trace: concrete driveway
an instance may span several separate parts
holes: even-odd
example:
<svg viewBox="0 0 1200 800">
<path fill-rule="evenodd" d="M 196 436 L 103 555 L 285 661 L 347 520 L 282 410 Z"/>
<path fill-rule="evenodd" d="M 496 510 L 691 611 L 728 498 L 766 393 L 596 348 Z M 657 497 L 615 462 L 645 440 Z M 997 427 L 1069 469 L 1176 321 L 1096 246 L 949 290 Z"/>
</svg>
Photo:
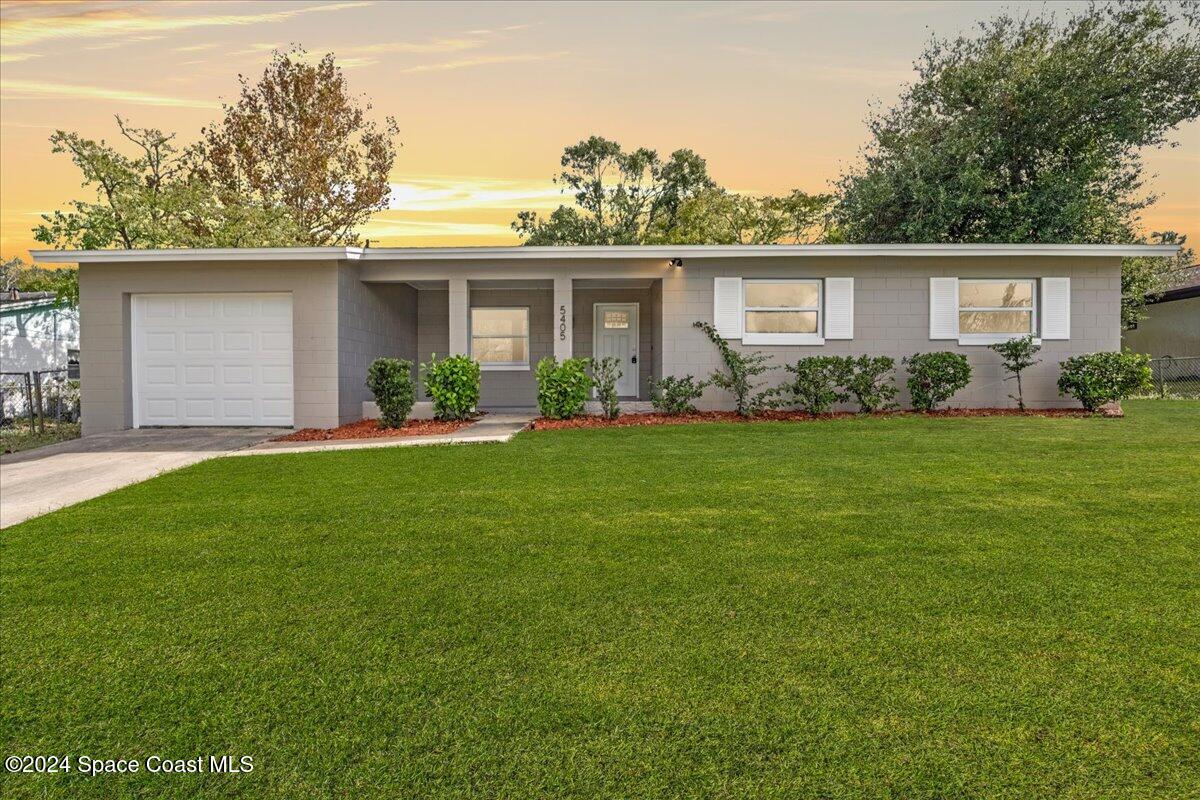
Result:
<svg viewBox="0 0 1200 800">
<path fill-rule="evenodd" d="M 0 457 L 0 529 L 38 515 L 102 495 L 121 487 L 148 479 L 161 473 L 242 449 L 281 433 L 277 428 L 173 428 L 130 430 L 94 435 L 33 450 Z"/>
</svg>

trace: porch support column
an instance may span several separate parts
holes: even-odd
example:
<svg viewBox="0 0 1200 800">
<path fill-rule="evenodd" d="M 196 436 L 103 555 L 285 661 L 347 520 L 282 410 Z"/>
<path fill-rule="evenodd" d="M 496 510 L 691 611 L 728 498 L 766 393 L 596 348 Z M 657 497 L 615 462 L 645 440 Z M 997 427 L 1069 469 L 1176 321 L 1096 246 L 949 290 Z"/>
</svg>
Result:
<svg viewBox="0 0 1200 800">
<path fill-rule="evenodd" d="M 571 358 L 573 353 L 573 305 L 572 301 L 573 283 L 572 278 L 563 278 L 555 277 L 554 282 L 553 347 L 554 357 L 560 361 Z"/>
<path fill-rule="evenodd" d="M 449 330 L 448 347 L 450 355 L 469 355 L 470 351 L 469 342 L 469 293 L 468 281 L 463 278 L 450 278 L 448 282 L 448 302 Z"/>
</svg>

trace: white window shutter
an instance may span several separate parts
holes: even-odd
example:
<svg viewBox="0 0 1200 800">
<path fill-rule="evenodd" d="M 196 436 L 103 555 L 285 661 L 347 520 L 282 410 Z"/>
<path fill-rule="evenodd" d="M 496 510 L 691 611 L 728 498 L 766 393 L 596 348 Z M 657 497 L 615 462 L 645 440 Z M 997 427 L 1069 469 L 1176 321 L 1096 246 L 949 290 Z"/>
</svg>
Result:
<svg viewBox="0 0 1200 800">
<path fill-rule="evenodd" d="M 741 339 L 743 334 L 743 306 L 742 279 L 738 277 L 714 277 L 714 326 L 722 337 L 730 339 Z"/>
<path fill-rule="evenodd" d="M 958 279 L 954 277 L 931 277 L 929 298 L 930 306 L 930 325 L 929 336 L 931 340 L 944 339 L 957 339 L 959 334 L 958 325 L 958 310 L 959 304 Z"/>
<path fill-rule="evenodd" d="M 1070 278 L 1066 277 L 1041 278 L 1041 293 L 1042 339 L 1051 340 L 1070 340 Z"/>
<path fill-rule="evenodd" d="M 854 279 L 850 277 L 825 278 L 825 314 L 824 339 L 853 339 L 854 317 Z"/>
</svg>

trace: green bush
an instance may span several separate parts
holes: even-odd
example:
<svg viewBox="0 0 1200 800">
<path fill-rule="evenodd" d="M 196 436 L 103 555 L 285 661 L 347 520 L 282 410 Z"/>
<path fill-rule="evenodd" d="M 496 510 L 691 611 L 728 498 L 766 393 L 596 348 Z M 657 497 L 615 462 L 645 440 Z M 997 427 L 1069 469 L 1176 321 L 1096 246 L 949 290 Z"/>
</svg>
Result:
<svg viewBox="0 0 1200 800">
<path fill-rule="evenodd" d="M 591 359 L 590 364 L 592 372 L 592 383 L 596 390 L 596 395 L 601 407 L 603 416 L 608 419 L 616 419 L 620 413 L 617 389 L 617 383 L 623 374 L 619 367 L 621 360 L 615 357 L 607 357 L 601 360 Z"/>
<path fill-rule="evenodd" d="M 866 413 L 893 408 L 897 405 L 893 401 L 898 392 L 893 377 L 895 363 L 892 358 L 885 356 L 874 357 L 863 355 L 856 358 L 847 357 L 848 367 L 844 388 L 857 400 L 861 412 Z"/>
<path fill-rule="evenodd" d="M 540 413 L 546 418 L 555 419 L 565 419 L 577 416 L 582 413 L 592 382 L 587 373 L 587 369 L 590 359 L 582 358 L 565 359 L 560 365 L 555 358 L 547 356 L 538 362 L 535 373 L 538 384 L 537 399 Z"/>
<path fill-rule="evenodd" d="M 785 369 L 796 377 L 780 385 L 775 391 L 788 405 L 795 405 L 813 415 L 828 413 L 836 402 L 844 402 L 849 398 L 849 394 L 838 390 L 849 380 L 851 359 L 837 356 L 813 356 L 800 359 L 795 365 L 785 365 Z"/>
<path fill-rule="evenodd" d="M 682 377 L 668 376 L 657 381 L 651 380 L 650 397 L 653 408 L 658 412 L 668 415 L 677 415 L 696 412 L 694 401 L 701 397 L 705 388 L 709 385 L 707 381 L 698 381 L 690 374 Z"/>
<path fill-rule="evenodd" d="M 1126 352 L 1100 352 L 1071 357 L 1060 363 L 1061 372 L 1058 382 L 1059 393 L 1074 396 L 1088 411 L 1095 411 L 1107 403 L 1121 400 L 1135 393 L 1151 390 L 1152 386 L 1152 374 L 1149 355 Z"/>
<path fill-rule="evenodd" d="M 380 423 L 387 428 L 401 428 L 411 412 L 415 397 L 415 384 L 412 373 L 412 362 L 405 360 L 385 357 L 376 359 L 369 367 L 366 384 L 372 393 L 380 412 Z"/>
<path fill-rule="evenodd" d="M 971 368 L 965 356 L 947 351 L 927 353 L 919 353 L 904 359 L 909 371 L 908 385 L 914 409 L 922 411 L 930 411 L 936 408 L 938 404 L 947 400 L 958 391 L 968 385 L 971 375 Z"/>
<path fill-rule="evenodd" d="M 1032 334 L 994 344 L 988 345 L 989 349 L 1001 356 L 1004 367 L 1017 382 L 1017 395 L 1009 395 L 1010 399 L 1017 400 L 1019 410 L 1025 410 L 1021 380 L 1021 371 L 1041 362 L 1035 357 L 1040 350 L 1040 346 L 1035 343 Z"/>
<path fill-rule="evenodd" d="M 435 417 L 440 420 L 458 420 L 470 418 L 479 402 L 481 373 L 480 364 L 466 355 L 449 356 L 439 361 L 434 353 L 429 363 L 421 365 L 425 390 L 433 403 Z"/>
<path fill-rule="evenodd" d="M 693 326 L 703 331 L 718 349 L 726 368 L 726 372 L 714 371 L 710 377 L 710 383 L 734 394 L 737 412 L 740 416 L 750 417 L 769 405 L 770 398 L 775 394 L 774 390 L 754 391 L 759 387 L 751 381 L 756 376 L 771 370 L 765 363 L 767 356 L 758 352 L 743 353 L 732 349 L 712 324 L 702 321 L 696 321 Z"/>
</svg>

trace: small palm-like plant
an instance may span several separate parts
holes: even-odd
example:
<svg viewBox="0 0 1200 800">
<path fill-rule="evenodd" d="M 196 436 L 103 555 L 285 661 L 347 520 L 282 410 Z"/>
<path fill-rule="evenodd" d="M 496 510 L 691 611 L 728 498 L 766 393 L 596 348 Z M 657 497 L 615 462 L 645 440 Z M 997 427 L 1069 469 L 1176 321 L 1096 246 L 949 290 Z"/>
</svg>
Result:
<svg viewBox="0 0 1200 800">
<path fill-rule="evenodd" d="M 1011 374 L 1008 379 L 1015 378 L 1017 387 L 1017 395 L 1009 395 L 1010 399 L 1016 400 L 1021 411 L 1025 411 L 1021 381 L 1021 372 L 1026 369 L 1041 362 L 1035 357 L 1040 350 L 1040 345 L 1036 344 L 1031 334 L 1021 337 L 990 345 L 989 349 L 1001 356 L 1004 368 Z"/>
</svg>

